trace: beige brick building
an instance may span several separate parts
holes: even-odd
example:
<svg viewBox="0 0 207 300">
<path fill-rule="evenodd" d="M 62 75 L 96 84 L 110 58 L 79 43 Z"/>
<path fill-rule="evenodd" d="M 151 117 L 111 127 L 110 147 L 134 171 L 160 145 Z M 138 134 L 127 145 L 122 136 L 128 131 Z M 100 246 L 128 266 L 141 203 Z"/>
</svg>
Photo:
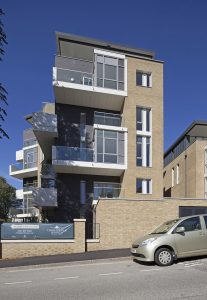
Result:
<svg viewBox="0 0 207 300">
<path fill-rule="evenodd" d="M 194 121 L 186 130 L 177 140 L 165 153 L 164 158 L 165 163 L 164 168 L 163 180 L 164 186 L 164 197 L 183 198 L 198 198 L 202 199 L 207 197 L 207 180 L 206 176 L 207 171 L 206 167 L 207 161 L 207 122 L 203 121 Z"/>
<path fill-rule="evenodd" d="M 32 126 L 29 131 L 31 141 L 29 147 L 21 150 L 21 157 L 16 158 L 23 164 L 19 167 L 15 165 L 10 167 L 10 175 L 23 180 L 23 189 L 21 194 L 23 198 L 23 206 L 27 206 L 28 217 L 33 211 L 33 206 L 38 208 L 45 218 L 51 222 L 69 222 L 76 218 L 86 218 L 87 223 L 91 223 L 93 219 L 93 207 L 100 197 L 106 199 L 116 199 L 127 198 L 150 200 L 162 198 L 163 140 L 163 62 L 156 60 L 155 55 L 152 51 L 144 50 L 62 33 L 56 33 L 57 53 L 53 70 L 54 104 L 45 104 L 42 111 L 28 115 L 26 119 Z M 29 188 L 29 201 L 25 196 Z"/>
</svg>

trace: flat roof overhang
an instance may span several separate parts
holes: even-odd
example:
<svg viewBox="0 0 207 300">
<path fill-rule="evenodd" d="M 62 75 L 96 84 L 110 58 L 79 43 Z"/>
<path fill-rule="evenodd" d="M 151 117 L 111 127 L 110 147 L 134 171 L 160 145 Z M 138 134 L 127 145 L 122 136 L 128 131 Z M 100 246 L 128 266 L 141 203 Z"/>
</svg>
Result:
<svg viewBox="0 0 207 300">
<path fill-rule="evenodd" d="M 91 107 L 99 109 L 104 109 L 117 111 L 121 110 L 124 103 L 125 97 L 127 96 L 127 92 L 123 91 L 119 91 L 111 89 L 112 90 L 97 87 L 82 85 L 59 81 L 53 81 L 54 92 L 56 101 L 56 103 L 60 103 L 73 105 Z"/>
<path fill-rule="evenodd" d="M 127 169 L 126 165 L 114 164 L 99 163 L 78 161 L 71 161 L 53 160 L 52 164 L 57 174 L 58 173 L 66 173 L 92 175 L 114 176 L 121 176 L 126 169 Z"/>
<path fill-rule="evenodd" d="M 18 179 L 21 179 L 31 177 L 36 177 L 37 175 L 38 169 L 36 166 L 35 168 L 31 168 L 25 169 L 20 170 L 11 172 L 11 171 L 9 172 L 10 176 L 14 177 Z"/>
</svg>

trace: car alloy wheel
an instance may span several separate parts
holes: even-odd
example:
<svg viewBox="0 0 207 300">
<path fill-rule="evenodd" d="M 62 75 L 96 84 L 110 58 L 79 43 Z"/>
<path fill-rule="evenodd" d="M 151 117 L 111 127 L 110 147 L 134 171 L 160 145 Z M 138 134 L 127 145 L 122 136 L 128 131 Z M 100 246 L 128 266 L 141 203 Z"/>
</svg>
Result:
<svg viewBox="0 0 207 300">
<path fill-rule="evenodd" d="M 160 250 L 159 248 L 155 254 L 155 260 L 156 264 L 160 265 L 161 266 L 168 266 L 172 264 L 173 262 L 173 258 L 172 253 L 169 249 L 165 248 L 161 248 Z"/>
</svg>

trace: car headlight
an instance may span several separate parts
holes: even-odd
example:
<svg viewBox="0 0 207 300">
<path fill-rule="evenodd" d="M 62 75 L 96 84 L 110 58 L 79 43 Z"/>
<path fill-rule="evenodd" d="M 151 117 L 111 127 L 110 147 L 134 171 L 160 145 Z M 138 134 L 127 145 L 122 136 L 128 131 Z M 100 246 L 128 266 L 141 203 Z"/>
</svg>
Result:
<svg viewBox="0 0 207 300">
<path fill-rule="evenodd" d="M 150 238 L 146 240 L 139 244 L 139 247 L 145 246 L 150 244 L 158 238 Z"/>
</svg>

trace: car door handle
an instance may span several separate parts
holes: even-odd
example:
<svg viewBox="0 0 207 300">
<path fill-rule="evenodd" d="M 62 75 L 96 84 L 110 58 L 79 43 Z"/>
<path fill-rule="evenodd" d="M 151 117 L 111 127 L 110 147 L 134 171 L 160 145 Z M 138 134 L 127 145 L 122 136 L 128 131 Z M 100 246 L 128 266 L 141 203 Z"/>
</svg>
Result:
<svg viewBox="0 0 207 300">
<path fill-rule="evenodd" d="M 203 236 L 204 236 L 204 233 L 201 232 L 200 235 Z"/>
</svg>

